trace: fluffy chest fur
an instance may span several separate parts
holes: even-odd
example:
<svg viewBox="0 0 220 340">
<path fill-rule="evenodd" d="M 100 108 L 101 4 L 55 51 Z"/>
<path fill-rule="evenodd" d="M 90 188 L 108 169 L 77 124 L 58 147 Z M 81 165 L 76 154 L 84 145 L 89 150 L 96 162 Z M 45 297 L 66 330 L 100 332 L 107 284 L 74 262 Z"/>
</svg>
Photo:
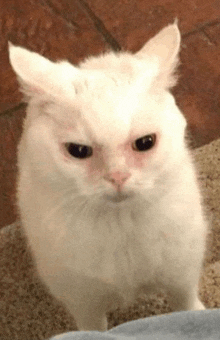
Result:
<svg viewBox="0 0 220 340">
<path fill-rule="evenodd" d="M 29 214 L 22 214 L 24 225 L 28 225 L 27 232 L 37 263 L 39 272 L 47 283 L 55 282 L 58 272 L 66 282 L 78 279 L 87 280 L 95 280 L 96 286 L 100 285 L 105 287 L 105 294 L 112 292 L 117 293 L 123 302 L 133 300 L 139 290 L 144 286 L 148 289 L 162 287 L 164 282 L 169 282 L 171 274 L 176 265 L 176 274 L 180 276 L 180 269 L 188 267 L 193 254 L 195 261 L 200 261 L 200 254 L 204 246 L 205 228 L 200 213 L 200 207 L 191 202 L 199 199 L 199 193 L 193 182 L 193 172 L 189 171 L 188 176 L 184 178 L 187 172 L 183 169 L 183 175 L 173 183 L 169 190 L 162 191 L 160 199 L 156 194 L 157 199 L 155 203 L 147 201 L 142 197 L 128 203 L 119 206 L 115 203 L 109 204 L 101 201 L 93 202 L 91 198 L 81 197 L 76 201 L 72 198 L 59 192 L 50 191 L 48 187 L 39 188 L 38 181 L 31 184 L 31 177 L 27 182 L 27 174 L 21 172 L 19 202 L 24 211 L 28 210 Z M 190 181 L 194 191 L 194 197 L 188 194 L 187 188 Z M 30 204 L 34 199 L 35 205 Z"/>
</svg>

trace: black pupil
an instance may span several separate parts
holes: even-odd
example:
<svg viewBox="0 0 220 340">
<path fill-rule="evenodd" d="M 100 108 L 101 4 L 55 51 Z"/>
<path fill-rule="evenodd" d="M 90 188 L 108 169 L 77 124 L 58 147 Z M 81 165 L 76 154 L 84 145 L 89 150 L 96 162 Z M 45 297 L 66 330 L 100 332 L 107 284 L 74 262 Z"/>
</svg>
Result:
<svg viewBox="0 0 220 340">
<path fill-rule="evenodd" d="M 135 146 L 137 150 L 141 151 L 145 151 L 148 150 L 153 147 L 155 142 L 155 138 L 154 135 L 148 135 L 150 136 L 146 136 L 136 140 L 135 142 Z"/>
<path fill-rule="evenodd" d="M 82 145 L 71 143 L 67 143 L 66 146 L 68 151 L 70 155 L 76 158 L 81 158 L 81 159 L 89 157 L 92 155 L 92 148 L 88 146 Z"/>
</svg>

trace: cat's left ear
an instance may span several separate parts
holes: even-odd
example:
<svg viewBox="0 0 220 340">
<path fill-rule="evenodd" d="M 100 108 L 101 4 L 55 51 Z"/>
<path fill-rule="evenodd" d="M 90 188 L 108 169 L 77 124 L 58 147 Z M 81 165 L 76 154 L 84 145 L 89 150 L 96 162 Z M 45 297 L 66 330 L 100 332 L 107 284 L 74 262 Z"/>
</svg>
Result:
<svg viewBox="0 0 220 340">
<path fill-rule="evenodd" d="M 179 60 L 178 56 L 180 48 L 181 37 L 176 20 L 174 24 L 169 25 L 163 29 L 154 37 L 147 42 L 142 49 L 135 54 L 142 59 L 152 57 L 156 59 L 159 64 L 158 81 L 160 81 L 162 86 L 166 88 L 170 88 L 176 84 L 176 77 L 174 74 L 176 68 L 178 64 L 178 60 Z"/>
<path fill-rule="evenodd" d="M 57 64 L 42 56 L 37 53 L 28 50 L 22 47 L 16 46 L 9 42 L 9 57 L 10 63 L 18 78 L 19 84 L 20 82 L 22 92 L 29 98 L 36 96 L 47 94 L 52 94 L 59 89 L 59 82 L 57 79 L 61 80 L 59 74 L 60 70 Z"/>
</svg>

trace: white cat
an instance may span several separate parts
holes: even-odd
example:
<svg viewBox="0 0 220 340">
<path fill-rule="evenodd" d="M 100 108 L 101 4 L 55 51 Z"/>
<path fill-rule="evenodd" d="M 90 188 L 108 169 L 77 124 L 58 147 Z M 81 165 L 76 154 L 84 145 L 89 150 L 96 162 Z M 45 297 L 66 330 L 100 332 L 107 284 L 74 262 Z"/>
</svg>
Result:
<svg viewBox="0 0 220 340">
<path fill-rule="evenodd" d="M 17 195 L 22 223 L 29 239 L 40 275 L 54 296 L 63 301 L 75 318 L 79 330 L 107 330 L 106 312 L 120 304 L 132 302 L 142 290 L 148 292 L 162 287 L 166 289 L 176 310 L 201 309 L 205 308 L 197 298 L 197 286 L 204 255 L 206 230 L 194 168 L 184 140 L 186 122 L 169 90 L 175 83 L 174 72 L 177 64 L 180 45 L 180 35 L 177 24 L 167 26 L 137 53 L 124 52 L 118 53 L 110 52 L 97 57 L 90 57 L 76 67 L 65 61 L 54 63 L 37 54 L 20 47 L 9 45 L 10 62 L 21 82 L 23 91 L 28 98 L 27 116 L 18 150 L 18 190 Z"/>
</svg>

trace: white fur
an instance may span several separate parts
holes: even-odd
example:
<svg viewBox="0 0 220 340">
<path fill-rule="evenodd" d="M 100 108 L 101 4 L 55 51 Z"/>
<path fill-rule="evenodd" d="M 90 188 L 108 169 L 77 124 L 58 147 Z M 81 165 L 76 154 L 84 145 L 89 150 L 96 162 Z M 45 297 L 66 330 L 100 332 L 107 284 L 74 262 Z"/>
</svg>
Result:
<svg viewBox="0 0 220 340">
<path fill-rule="evenodd" d="M 184 141 L 185 120 L 168 89 L 175 84 L 175 71 L 180 44 L 180 36 L 177 25 L 173 24 L 164 29 L 137 53 L 133 55 L 127 52 L 106 54 L 86 60 L 77 67 L 65 62 L 54 63 L 37 54 L 9 44 L 10 61 L 21 82 L 23 90 L 28 98 L 28 108 L 23 133 L 18 150 L 18 165 L 19 169 L 17 198 L 22 221 L 34 254 L 39 273 L 54 295 L 63 301 L 73 314 L 80 330 L 105 330 L 107 326 L 106 312 L 119 304 L 131 302 L 143 288 L 147 292 L 159 288 L 167 288 L 176 310 L 204 308 L 197 298 L 197 285 L 203 258 L 206 230 L 201 208 L 200 197 L 193 165 Z M 131 174 L 123 190 L 130 198 L 116 204 L 105 196 L 115 197 L 116 193 L 111 183 L 105 180 L 104 176 L 117 170 Z M 136 151 L 129 147 L 127 152 L 124 144 L 151 133 L 157 133 L 157 144 L 152 149 L 140 154 L 142 165 L 135 164 Z M 97 147 L 97 155 L 83 160 L 67 156 L 62 146 L 67 141 Z"/>
</svg>

